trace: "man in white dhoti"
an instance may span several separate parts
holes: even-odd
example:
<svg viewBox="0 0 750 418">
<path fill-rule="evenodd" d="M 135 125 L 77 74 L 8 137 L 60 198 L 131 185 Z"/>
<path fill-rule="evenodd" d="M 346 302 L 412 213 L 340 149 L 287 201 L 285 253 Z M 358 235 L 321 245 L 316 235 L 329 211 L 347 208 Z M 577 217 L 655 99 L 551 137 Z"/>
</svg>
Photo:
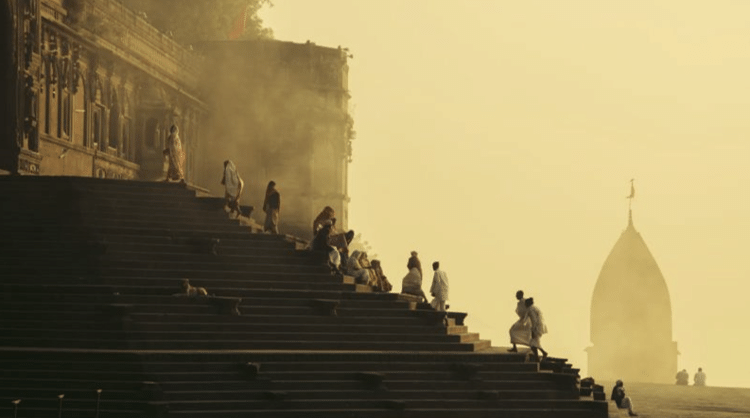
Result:
<svg viewBox="0 0 750 418">
<path fill-rule="evenodd" d="M 706 375 L 702 370 L 702 368 L 699 368 L 697 373 L 694 376 L 694 386 L 706 386 Z"/>
<path fill-rule="evenodd" d="M 612 391 L 611 398 L 616 404 L 619 409 L 627 409 L 629 416 L 639 416 L 633 410 L 633 404 L 630 398 L 627 396 L 625 394 L 624 388 L 622 380 L 617 380 L 616 384 Z"/>
<path fill-rule="evenodd" d="M 239 201 L 244 187 L 244 183 L 239 174 L 234 163 L 230 160 L 226 160 L 224 163 L 224 173 L 221 184 L 225 186 L 225 205 L 229 210 L 229 215 L 235 213 L 238 218 L 241 214 L 240 204 Z"/>
<path fill-rule="evenodd" d="M 538 350 L 543 353 L 543 359 L 547 357 L 548 353 L 542 348 L 540 340 L 543 334 L 548 332 L 541 310 L 535 306 L 533 298 L 527 298 L 525 304 L 527 311 L 527 315 L 531 323 L 531 337 L 529 345 L 536 358 L 538 359 Z"/>
<path fill-rule="evenodd" d="M 529 346 L 531 337 L 531 323 L 528 317 L 525 303 L 524 292 L 520 290 L 515 294 L 518 301 L 517 306 L 515 311 L 519 318 L 512 326 L 509 331 L 512 348 L 507 351 L 511 352 L 518 352 L 517 345 L 518 344 Z"/>
<path fill-rule="evenodd" d="M 439 270 L 439 262 L 436 261 L 432 264 L 434 272 L 433 280 L 430 291 L 434 298 L 431 304 L 436 311 L 446 311 L 446 306 L 445 302 L 448 300 L 449 285 L 447 275 L 443 270 Z"/>
</svg>

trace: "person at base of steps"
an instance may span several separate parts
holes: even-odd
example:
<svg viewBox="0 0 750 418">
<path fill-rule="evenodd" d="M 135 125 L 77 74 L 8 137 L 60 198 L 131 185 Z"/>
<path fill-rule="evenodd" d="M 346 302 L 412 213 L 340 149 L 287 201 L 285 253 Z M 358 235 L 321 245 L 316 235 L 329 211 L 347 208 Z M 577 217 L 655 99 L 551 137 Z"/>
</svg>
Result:
<svg viewBox="0 0 750 418">
<path fill-rule="evenodd" d="M 444 271 L 440 270 L 440 263 L 436 260 L 432 265 L 434 272 L 433 280 L 431 285 L 430 292 L 434 299 L 431 303 L 432 307 L 436 310 L 442 312 L 446 311 L 446 301 L 448 300 L 449 288 L 449 284 L 447 275 Z"/>
<path fill-rule="evenodd" d="M 536 359 L 538 359 L 538 351 L 541 351 L 543 355 L 542 359 L 546 358 L 548 354 L 541 346 L 541 342 L 540 342 L 542 335 L 548 332 L 542 312 L 538 307 L 534 305 L 534 299 L 530 297 L 525 302 L 528 317 L 531 323 L 531 340 L 529 341 L 529 345 Z"/>
<path fill-rule="evenodd" d="M 512 348 L 507 351 L 511 352 L 518 352 L 517 345 L 518 344 L 529 346 L 531 337 L 531 323 L 528 317 L 525 303 L 524 292 L 520 290 L 516 292 L 517 306 L 515 311 L 519 318 L 512 326 L 509 331 Z"/>
<path fill-rule="evenodd" d="M 689 383 L 689 375 L 685 368 L 683 370 L 677 373 L 676 378 L 676 385 L 688 385 Z"/>
<path fill-rule="evenodd" d="M 702 368 L 699 368 L 697 373 L 694 376 L 694 386 L 706 386 L 706 375 L 702 370 Z"/>
<path fill-rule="evenodd" d="M 264 225 L 264 232 L 269 232 L 273 234 L 279 234 L 278 226 L 280 213 L 280 194 L 276 188 L 276 184 L 274 181 L 270 181 L 267 186 L 263 207 L 263 211 L 266 213 L 266 217 Z"/>
<path fill-rule="evenodd" d="M 240 202 L 240 197 L 244 189 L 244 182 L 239 175 L 235 165 L 231 160 L 226 160 L 224 163 L 224 173 L 221 182 L 221 184 L 225 186 L 225 205 L 229 210 L 229 215 L 236 214 L 237 218 L 241 215 Z"/>
<path fill-rule="evenodd" d="M 627 409 L 629 416 L 638 416 L 638 414 L 633 411 L 633 403 L 630 397 L 626 396 L 624 388 L 623 380 L 617 380 L 617 381 L 611 395 L 611 400 L 613 400 L 616 404 L 619 409 Z"/>
</svg>

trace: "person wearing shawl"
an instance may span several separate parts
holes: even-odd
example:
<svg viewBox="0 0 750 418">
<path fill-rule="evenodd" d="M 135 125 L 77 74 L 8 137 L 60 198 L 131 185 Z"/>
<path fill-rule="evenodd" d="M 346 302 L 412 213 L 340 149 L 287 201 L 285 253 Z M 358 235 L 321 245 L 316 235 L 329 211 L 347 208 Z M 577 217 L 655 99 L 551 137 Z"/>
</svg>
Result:
<svg viewBox="0 0 750 418">
<path fill-rule="evenodd" d="M 421 263 L 418 257 L 418 253 L 416 251 L 412 251 L 411 256 L 408 260 L 407 265 L 407 269 L 410 270 L 415 267 L 419 272 L 420 278 L 423 277 L 423 271 L 422 273 Z"/>
<path fill-rule="evenodd" d="M 363 252 L 355 250 L 347 260 L 347 274 L 355 278 L 355 283 L 360 284 L 367 284 L 370 280 L 370 276 L 368 271 L 361 265 L 360 260 L 362 258 Z"/>
<path fill-rule="evenodd" d="M 384 292 L 389 292 L 392 290 L 392 286 L 383 272 L 380 261 L 374 258 L 371 262 L 372 271 L 377 279 L 377 284 L 375 287 L 377 291 Z"/>
<path fill-rule="evenodd" d="M 266 214 L 266 217 L 264 225 L 264 232 L 270 232 L 274 234 L 279 234 L 278 227 L 280 208 L 280 193 L 275 189 L 276 183 L 271 180 L 268 184 L 263 205 L 263 209 Z"/>
<path fill-rule="evenodd" d="M 538 351 L 541 351 L 543 355 L 543 359 L 547 357 L 548 353 L 542 348 L 540 340 L 543 334 L 547 334 L 548 330 L 544 321 L 543 315 L 541 311 L 534 303 L 533 298 L 528 298 L 525 302 L 528 318 L 531 323 L 531 337 L 529 344 L 536 358 L 538 358 Z"/>
<path fill-rule="evenodd" d="M 448 300 L 449 286 L 447 274 L 443 271 L 439 269 L 440 263 L 437 261 L 432 263 L 434 274 L 432 284 L 430 289 L 430 293 L 434 298 L 431 304 L 436 311 L 446 311 L 446 306 L 445 302 Z"/>
<path fill-rule="evenodd" d="M 509 331 L 512 348 L 507 351 L 511 352 L 517 352 L 517 344 L 530 345 L 531 333 L 531 323 L 527 315 L 527 311 L 525 303 L 524 292 L 520 290 L 515 294 L 518 301 L 517 306 L 515 311 L 519 318 L 512 326 Z"/>
<path fill-rule="evenodd" d="M 226 205 L 230 210 L 229 214 L 237 213 L 238 218 L 241 214 L 240 204 L 239 201 L 244 187 L 244 183 L 238 173 L 234 163 L 230 160 L 226 160 L 224 163 L 224 174 L 220 184 L 225 185 L 225 193 Z"/>
<path fill-rule="evenodd" d="M 421 297 L 421 301 L 427 302 L 426 296 L 422 289 L 422 276 L 419 270 L 415 267 L 411 267 L 409 271 L 402 281 L 402 294 L 408 294 Z"/>
<path fill-rule="evenodd" d="M 163 152 L 164 156 L 168 156 L 169 165 L 165 181 L 173 180 L 178 181 L 185 182 L 184 175 L 184 166 L 185 156 L 179 136 L 179 131 L 177 125 L 171 125 L 170 132 L 167 142 L 167 147 Z"/>
<path fill-rule="evenodd" d="M 335 213 L 334 209 L 327 205 L 322 211 L 315 219 L 313 223 L 313 236 L 315 236 L 320 229 L 329 221 L 335 218 Z M 333 228 L 330 233 L 334 233 L 335 231 Z"/>
</svg>

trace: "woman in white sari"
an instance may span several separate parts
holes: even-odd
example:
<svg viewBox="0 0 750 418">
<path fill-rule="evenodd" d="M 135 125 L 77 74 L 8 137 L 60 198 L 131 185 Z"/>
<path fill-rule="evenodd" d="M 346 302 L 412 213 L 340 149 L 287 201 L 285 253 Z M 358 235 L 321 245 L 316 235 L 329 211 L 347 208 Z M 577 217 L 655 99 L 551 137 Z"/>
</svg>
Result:
<svg viewBox="0 0 750 418">
<path fill-rule="evenodd" d="M 165 182 L 172 180 L 185 182 L 184 175 L 184 166 L 185 156 L 179 136 L 179 132 L 176 125 L 172 125 L 170 129 L 170 134 L 167 140 L 167 148 L 162 152 L 168 156 L 169 166 Z"/>
<path fill-rule="evenodd" d="M 226 205 L 229 209 L 229 215 L 235 213 L 238 218 L 241 214 L 240 205 L 239 201 L 244 187 L 244 183 L 238 173 L 235 164 L 230 160 L 226 160 L 224 163 L 224 173 L 221 184 L 225 186 L 225 193 Z"/>
<path fill-rule="evenodd" d="M 518 344 L 529 346 L 531 338 L 531 323 L 527 315 L 527 311 L 525 303 L 524 292 L 520 290 L 515 294 L 518 301 L 517 306 L 515 311 L 519 318 L 512 326 L 509 331 L 512 348 L 507 351 L 511 352 L 518 352 L 517 345 Z"/>
</svg>

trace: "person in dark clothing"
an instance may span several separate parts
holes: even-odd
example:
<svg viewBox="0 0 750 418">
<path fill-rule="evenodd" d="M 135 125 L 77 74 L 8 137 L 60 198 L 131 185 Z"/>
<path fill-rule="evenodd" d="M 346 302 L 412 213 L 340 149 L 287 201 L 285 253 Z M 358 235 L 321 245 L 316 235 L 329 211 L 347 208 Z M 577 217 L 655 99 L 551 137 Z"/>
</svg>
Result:
<svg viewBox="0 0 750 418">
<path fill-rule="evenodd" d="M 639 416 L 633 410 L 633 405 L 630 397 L 625 395 L 624 386 L 622 380 L 617 380 L 617 381 L 611 395 L 611 400 L 613 400 L 616 404 L 619 409 L 627 409 L 629 416 Z"/>
<path fill-rule="evenodd" d="M 263 205 L 263 209 L 266 214 L 266 217 L 264 225 L 264 232 L 270 232 L 274 234 L 279 234 L 278 226 L 280 211 L 280 195 L 276 188 L 275 189 L 276 184 L 274 181 L 270 181 L 267 186 L 266 193 Z"/>
<path fill-rule="evenodd" d="M 418 253 L 416 251 L 412 251 L 411 256 L 408 260 L 407 265 L 407 269 L 410 270 L 415 267 L 419 273 L 421 279 L 423 275 L 423 274 L 421 266 L 421 263 L 418 257 Z"/>
</svg>

